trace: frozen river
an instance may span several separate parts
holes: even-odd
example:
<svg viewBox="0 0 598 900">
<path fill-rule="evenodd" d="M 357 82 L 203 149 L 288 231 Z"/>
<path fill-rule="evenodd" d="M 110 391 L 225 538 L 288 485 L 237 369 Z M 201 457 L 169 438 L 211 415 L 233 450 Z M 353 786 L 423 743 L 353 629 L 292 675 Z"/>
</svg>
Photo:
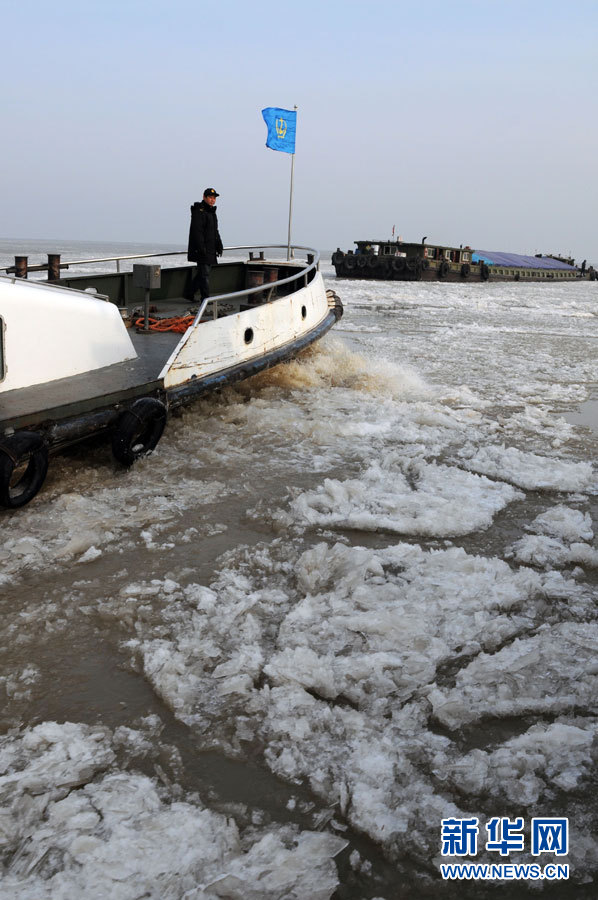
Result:
<svg viewBox="0 0 598 900">
<path fill-rule="evenodd" d="M 156 452 L 127 472 L 112 463 L 108 446 L 80 447 L 53 461 L 44 490 L 29 507 L 0 518 L 0 639 L 3 736 L 0 740 L 0 898 L 46 898 L 320 900 L 328 898 L 521 897 L 544 884 L 543 897 L 594 898 L 598 859 L 596 752 L 598 675 L 598 469 L 598 284 L 416 284 L 336 280 L 328 263 L 323 272 L 346 306 L 343 320 L 320 344 L 295 361 L 195 404 L 170 421 Z M 479 819 L 481 833 L 493 817 L 523 818 L 525 849 L 510 854 L 510 863 L 556 862 L 530 856 L 530 822 L 537 817 L 569 818 L 568 882 L 501 885 L 441 881 L 441 820 Z M 475 862 L 506 862 L 480 842 Z"/>
</svg>

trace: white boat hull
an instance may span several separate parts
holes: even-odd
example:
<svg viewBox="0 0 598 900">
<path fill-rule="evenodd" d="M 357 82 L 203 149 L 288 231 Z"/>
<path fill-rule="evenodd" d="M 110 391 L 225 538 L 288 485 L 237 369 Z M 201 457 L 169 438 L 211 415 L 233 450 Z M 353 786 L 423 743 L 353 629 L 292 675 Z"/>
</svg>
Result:
<svg viewBox="0 0 598 900">
<path fill-rule="evenodd" d="M 292 294 L 243 312 L 198 324 L 188 330 L 166 364 L 161 374 L 166 389 L 177 387 L 194 379 L 199 379 L 266 355 L 306 335 L 323 322 L 329 312 L 329 306 L 321 274 L 318 272 L 310 284 Z"/>
</svg>

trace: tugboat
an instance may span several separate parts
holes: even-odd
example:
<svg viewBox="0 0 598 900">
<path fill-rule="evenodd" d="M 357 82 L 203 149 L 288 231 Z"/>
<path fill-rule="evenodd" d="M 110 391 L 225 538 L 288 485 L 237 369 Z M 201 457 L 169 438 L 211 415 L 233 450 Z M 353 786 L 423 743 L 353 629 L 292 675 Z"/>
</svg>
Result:
<svg viewBox="0 0 598 900">
<path fill-rule="evenodd" d="M 249 260 L 225 262 L 214 268 L 210 288 L 216 293 L 190 312 L 184 299 L 190 290 L 193 266 L 134 265 L 132 272 L 119 271 L 122 260 L 165 255 L 154 254 L 77 262 L 116 262 L 117 272 L 61 278 L 58 268 L 68 268 L 68 263 L 47 262 L 51 283 L 26 280 L 27 270 L 18 272 L 21 277 L 0 277 L 0 506 L 16 509 L 28 503 L 41 489 L 48 470 L 49 454 L 98 433 L 111 438 L 113 457 L 126 466 L 153 450 L 161 438 L 170 410 L 206 392 L 247 377 L 291 358 L 325 334 L 342 315 L 342 304 L 334 291 L 326 291 L 319 268 L 319 252 L 301 246 L 292 249 L 305 252 L 306 259 L 264 259 L 265 248 L 233 247 L 233 251 L 249 251 Z M 267 249 L 283 249 L 272 244 Z"/>
<path fill-rule="evenodd" d="M 463 283 L 470 281 L 542 281 L 558 279 L 574 280 L 585 277 L 594 280 L 598 275 L 591 265 L 587 271 L 574 265 L 574 261 L 552 256 L 530 256 L 492 251 L 475 251 L 469 246 L 456 247 L 431 243 L 424 237 L 420 243 L 407 243 L 400 240 L 355 241 L 356 250 L 344 252 L 338 248 L 331 257 L 338 278 L 350 278 L 401 281 L 439 281 Z"/>
</svg>

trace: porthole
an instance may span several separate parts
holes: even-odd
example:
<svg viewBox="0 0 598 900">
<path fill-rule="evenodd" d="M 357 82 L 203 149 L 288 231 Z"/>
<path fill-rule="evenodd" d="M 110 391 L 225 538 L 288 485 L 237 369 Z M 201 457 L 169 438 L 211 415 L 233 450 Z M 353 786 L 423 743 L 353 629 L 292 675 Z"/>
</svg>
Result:
<svg viewBox="0 0 598 900">
<path fill-rule="evenodd" d="M 244 340 L 246 344 L 250 344 L 253 341 L 254 333 L 252 328 L 247 328 L 244 333 Z"/>
<path fill-rule="evenodd" d="M 301 315 L 302 319 L 305 319 L 307 315 L 307 312 L 306 307 L 304 304 L 301 308 Z"/>
</svg>

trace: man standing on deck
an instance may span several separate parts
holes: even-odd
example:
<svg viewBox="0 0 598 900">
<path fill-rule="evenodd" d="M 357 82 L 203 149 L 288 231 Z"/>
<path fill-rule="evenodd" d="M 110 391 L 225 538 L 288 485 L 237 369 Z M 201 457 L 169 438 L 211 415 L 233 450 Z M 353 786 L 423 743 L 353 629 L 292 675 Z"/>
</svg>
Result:
<svg viewBox="0 0 598 900">
<path fill-rule="evenodd" d="M 223 245 L 218 229 L 218 222 L 216 212 L 216 199 L 219 195 L 214 188 L 207 188 L 204 192 L 202 201 L 194 203 L 191 208 L 191 220 L 188 249 L 188 260 L 198 264 L 191 285 L 190 292 L 184 295 L 186 300 L 193 300 L 195 294 L 198 289 L 202 300 L 210 296 L 209 285 L 210 266 L 217 264 L 217 257 L 222 255 Z"/>
</svg>

